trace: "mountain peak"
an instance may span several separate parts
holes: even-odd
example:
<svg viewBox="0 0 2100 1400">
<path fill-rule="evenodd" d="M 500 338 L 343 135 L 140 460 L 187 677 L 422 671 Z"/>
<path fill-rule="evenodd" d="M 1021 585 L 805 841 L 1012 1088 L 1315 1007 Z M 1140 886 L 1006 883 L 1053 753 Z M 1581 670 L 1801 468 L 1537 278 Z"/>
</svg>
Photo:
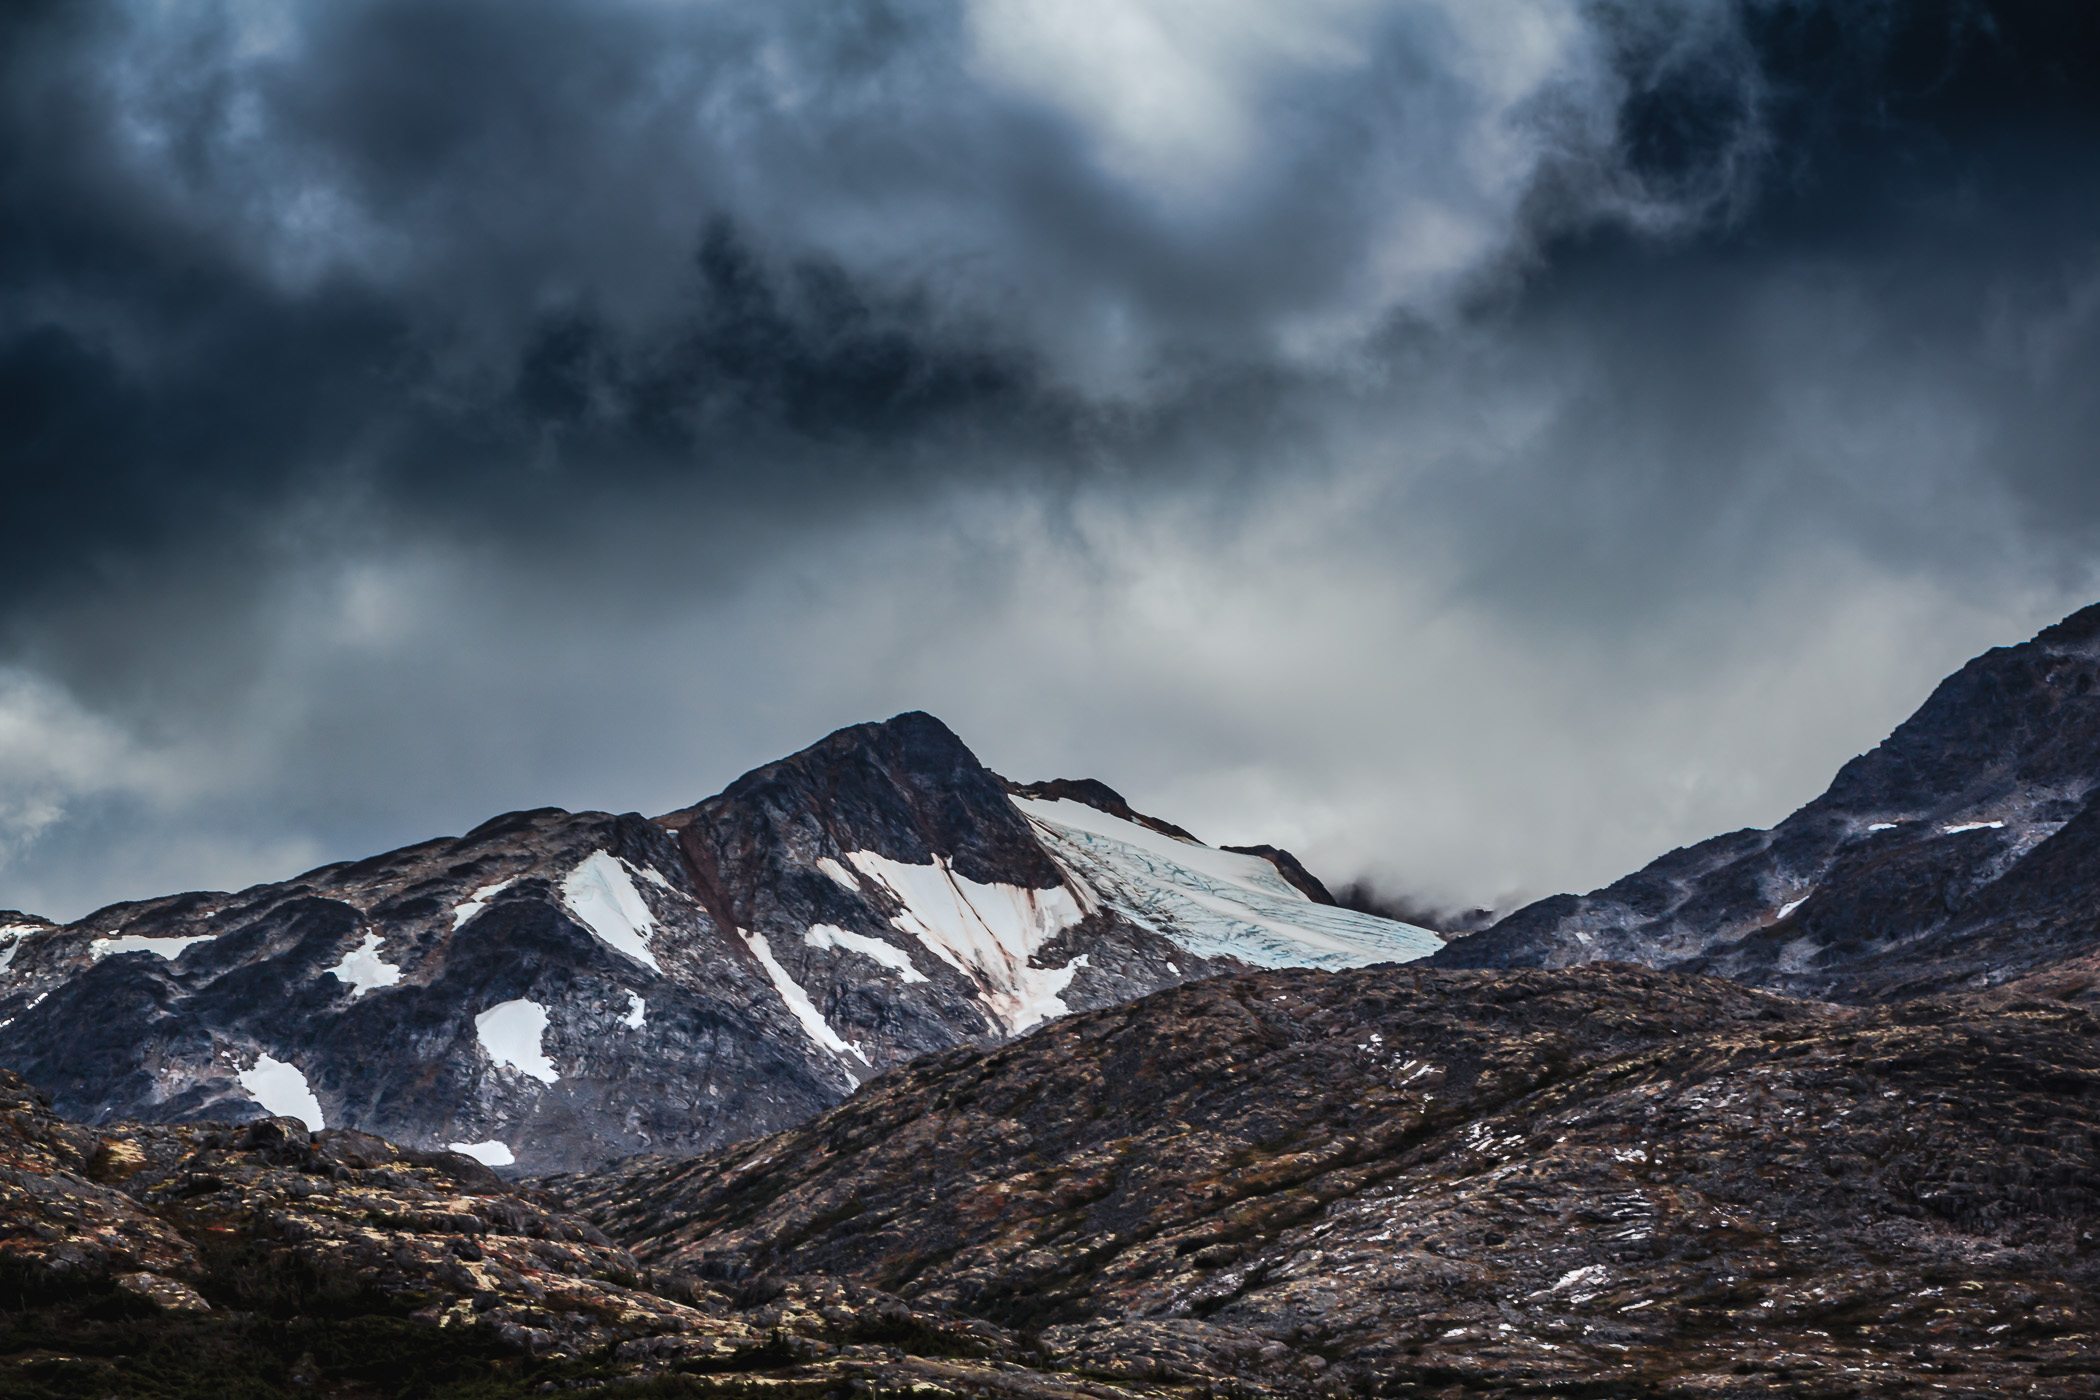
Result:
<svg viewBox="0 0 2100 1400">
<path fill-rule="evenodd" d="M 980 883 L 1022 883 L 1042 890 L 1060 885 L 1062 877 L 1006 796 L 1006 782 L 986 768 L 955 732 L 933 715 L 914 709 L 883 720 L 840 728 L 808 748 L 742 775 L 715 797 L 657 818 L 658 823 L 678 833 L 728 822 L 762 826 L 801 828 L 805 840 L 820 835 L 834 857 L 865 851 L 916 866 L 943 860 L 960 875 Z M 687 853 L 707 864 L 693 841 L 686 841 Z"/>
<path fill-rule="evenodd" d="M 2092 796 L 2100 786 L 2100 603 L 2074 613 L 2025 643 L 1992 649 L 1962 665 L 1876 747 L 1844 764 L 1825 792 L 1770 829 L 1733 832 L 1666 854 L 1642 870 L 1584 896 L 1558 895 L 1517 911 L 1485 931 L 1455 941 L 1436 958 L 1444 966 L 1559 966 L 1610 958 L 1721 975 L 1796 994 L 1843 1001 L 1875 1001 L 1955 989 L 1978 989 L 2033 975 L 2094 948 L 2085 878 L 2095 844 Z"/>
<path fill-rule="evenodd" d="M 2087 649 L 2100 641 L 2100 603 L 2095 603 L 2076 611 L 2036 635 L 2034 642 L 2044 647 L 2056 650 Z"/>
<path fill-rule="evenodd" d="M 462 837 L 438 839 L 231 894 L 204 892 L 109 907 L 63 928 L 26 917 L 0 928 L 0 1060 L 51 1093 L 62 1111 L 87 1121 L 297 1118 L 312 1129 L 345 1127 L 527 1173 L 580 1167 L 639 1152 L 693 1152 L 790 1125 L 845 1097 L 874 1074 L 930 1051 L 1008 1039 L 1049 1020 L 1246 966 L 1359 966 L 1426 954 L 1436 940 L 1407 926 L 1314 903 L 1266 857 L 1228 853 L 1078 801 L 1016 797 L 940 719 L 913 711 L 837 731 L 800 752 L 742 775 L 719 795 L 659 818 L 543 808 L 500 815 Z M 1110 788 L 1093 783 L 1082 795 L 1128 809 Z"/>
</svg>

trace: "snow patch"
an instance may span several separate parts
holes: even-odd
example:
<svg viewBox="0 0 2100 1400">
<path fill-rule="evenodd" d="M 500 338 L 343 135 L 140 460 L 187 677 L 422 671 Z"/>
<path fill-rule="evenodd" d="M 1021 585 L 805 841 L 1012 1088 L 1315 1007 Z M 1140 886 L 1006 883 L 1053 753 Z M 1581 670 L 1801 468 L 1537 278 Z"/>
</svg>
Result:
<svg viewBox="0 0 2100 1400">
<path fill-rule="evenodd" d="M 1885 830 L 1894 829 L 1899 823 L 1887 822 L 1880 822 L 1867 825 L 1866 830 L 1871 833 Z"/>
<path fill-rule="evenodd" d="M 1609 1270 L 1604 1265 L 1590 1265 L 1565 1272 L 1551 1287 L 1529 1296 L 1535 1298 L 1563 1292 L 1574 1288 L 1602 1286 Z"/>
<path fill-rule="evenodd" d="M 559 1076 L 555 1066 L 542 1052 L 542 1038 L 549 1022 L 544 1006 L 528 999 L 515 999 L 494 1006 L 476 1016 L 474 1024 L 479 1042 L 493 1061 L 499 1065 L 509 1065 L 550 1085 L 558 1082 Z"/>
<path fill-rule="evenodd" d="M 467 900 L 455 906 L 453 929 L 456 931 L 481 913 L 496 895 L 517 882 L 516 876 L 476 889 Z"/>
<path fill-rule="evenodd" d="M 245 1091 L 270 1114 L 298 1118 L 310 1132 L 321 1131 L 325 1125 L 321 1109 L 303 1074 L 296 1066 L 263 1053 L 252 1068 L 238 1073 L 236 1077 Z"/>
<path fill-rule="evenodd" d="M 1810 896 L 1804 895 L 1781 906 L 1776 915 L 1776 920 L 1783 920 L 1807 901 Z"/>
<path fill-rule="evenodd" d="M 661 968 L 646 944 L 657 926 L 655 917 L 634 886 L 626 862 L 599 850 L 580 863 L 563 882 L 562 899 L 569 911 L 605 944 L 659 972 Z"/>
<path fill-rule="evenodd" d="M 5 946 L 0 948 L 0 973 L 5 973 L 9 968 L 21 945 L 21 941 L 30 933 L 38 931 L 43 926 L 31 924 L 0 926 L 0 940 L 5 940 Z"/>
<path fill-rule="evenodd" d="M 982 1004 L 1010 1035 L 1070 1011 L 1060 996 L 1084 962 L 1077 957 L 1058 969 L 1032 966 L 1033 955 L 1065 929 L 1080 922 L 1089 911 L 1070 887 L 1039 889 L 999 884 L 981 884 L 955 874 L 940 855 L 927 865 L 912 865 L 866 851 L 849 853 L 846 859 L 865 877 L 884 887 L 902 907 L 889 921 L 978 985 Z"/>
<path fill-rule="evenodd" d="M 847 1052 L 860 1059 L 863 1065 L 872 1068 L 872 1063 L 857 1045 L 838 1036 L 802 989 L 778 962 L 764 934 L 743 933 L 745 941 L 766 971 L 786 1005 L 816 1043 L 842 1060 Z"/>
<path fill-rule="evenodd" d="M 1267 859 L 1225 852 L 1165 835 L 1075 802 L 1014 799 L 1048 852 L 1089 900 L 1099 901 L 1199 958 L 1230 957 L 1258 967 L 1347 968 L 1426 957 L 1444 944 L 1429 930 L 1314 902 L 1282 878 Z"/>
<path fill-rule="evenodd" d="M 826 949 L 843 949 L 861 954 L 894 971 L 907 984 L 925 982 L 930 980 L 912 964 L 906 952 L 883 940 L 855 933 L 830 925 L 820 923 L 810 926 L 805 933 L 805 941 L 809 946 Z"/>
<path fill-rule="evenodd" d="M 136 952 L 151 952 L 169 961 L 176 960 L 189 946 L 216 939 L 219 935 L 215 933 L 191 936 L 172 936 L 160 937 L 138 936 L 104 937 L 93 940 L 89 949 L 91 961 L 108 956 Z"/>
<path fill-rule="evenodd" d="M 401 981 L 401 973 L 398 966 L 386 962 L 377 955 L 382 941 L 378 934 L 367 932 L 358 948 L 348 952 L 338 964 L 323 971 L 351 986 L 353 999 L 372 989 L 394 985 Z"/>
<path fill-rule="evenodd" d="M 472 1144 L 454 1142 L 447 1144 L 448 1150 L 467 1156 L 491 1167 L 514 1165 L 515 1156 L 506 1144 L 496 1139 Z"/>
<path fill-rule="evenodd" d="M 646 1015 L 646 1004 L 644 998 L 630 990 L 627 994 L 629 1005 L 629 1009 L 626 1015 L 621 1018 L 622 1024 L 631 1029 L 641 1029 L 645 1023 Z"/>
<path fill-rule="evenodd" d="M 861 892 L 860 882 L 835 858 L 827 856 L 818 859 L 815 863 L 819 870 L 841 886 L 855 893 Z"/>
<path fill-rule="evenodd" d="M 1957 834 L 1974 830 L 2003 828 L 2006 824 L 2003 820 L 1985 822 L 1981 821 L 1944 825 L 1940 828 L 1943 834 Z"/>
</svg>

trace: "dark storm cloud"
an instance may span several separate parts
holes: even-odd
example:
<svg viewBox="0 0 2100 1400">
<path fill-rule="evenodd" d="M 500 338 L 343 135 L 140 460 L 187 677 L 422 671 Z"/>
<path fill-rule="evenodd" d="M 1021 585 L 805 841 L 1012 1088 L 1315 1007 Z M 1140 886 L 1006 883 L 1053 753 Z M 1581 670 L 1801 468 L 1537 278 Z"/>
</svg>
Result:
<svg viewBox="0 0 2100 1400">
<path fill-rule="evenodd" d="M 858 8 L 453 3 L 17 9 L 8 28 L 0 282 L 10 492 L 44 524 L 31 576 L 181 538 L 247 529 L 303 494 L 350 482 L 384 500 L 559 496 L 519 467 L 555 463 L 604 483 L 657 472 L 708 473 L 730 492 L 759 489 L 754 458 L 798 460 L 789 442 L 895 446 L 961 420 L 1005 423 L 1017 447 L 1074 419 L 1071 385 L 1105 362 L 1115 397 L 1272 356 L 1276 321 L 1328 314 L 1361 266 L 1387 194 L 1484 222 L 1440 255 L 1460 274 L 1511 245 L 1501 194 L 1468 185 L 1524 180 L 1555 150 L 1475 158 L 1510 168 L 1468 173 L 1381 128 L 1418 124 L 1420 144 L 1465 136 L 1501 102 L 1596 101 L 1519 72 L 1514 93 L 1485 98 L 1450 71 L 1437 16 L 1342 16 L 1331 39 L 1361 46 L 1368 61 L 1269 83 L 1230 74 L 1160 132 L 1087 110 L 1088 90 L 1059 102 L 980 80 L 965 11 L 937 4 Z M 1207 148 L 1208 133 L 1270 96 L 1257 159 Z M 1207 188 L 1149 203 L 1145 187 L 1210 161 Z M 1541 118 L 1541 143 L 1601 157 Z M 1224 53 L 1227 70 L 1264 56 Z"/>
<path fill-rule="evenodd" d="M 1078 4 L 401 0 L 166 5 L 18 4 L 0 28 L 0 479 L 11 527 L 0 614 L 0 840 L 87 872 L 106 829 L 223 803 L 231 845 L 285 820 L 335 853 L 545 792 L 478 783 L 604 708 L 619 655 L 674 639 L 755 694 L 707 762 L 760 761 L 816 725 L 934 701 L 897 676 L 968 634 L 953 673 L 1017 664 L 1002 648 L 1088 588 L 1113 593 L 1118 550 L 1182 550 L 1149 586 L 1170 593 L 1246 544 L 1240 515 L 1287 514 L 1296 490 L 1359 503 L 1300 552 L 1336 561 L 1336 583 L 1306 584 L 1328 652 L 1412 647 L 1365 596 L 1414 588 L 1413 567 L 1521 636 L 1622 637 L 1835 548 L 1955 589 L 2079 587 L 2099 516 L 2100 22 L 2078 3 L 1462 0 Z M 1155 728 L 1230 751 L 1261 726 L 1128 671 L 1107 688 L 1160 696 Z M 1171 543 L 1103 534 L 1079 518 L 1102 503 L 1199 520 Z M 1042 537 L 1098 555 L 1024 586 L 1001 572 Z M 1008 491 L 1037 536 L 1004 535 L 945 502 Z M 773 717 L 767 694 L 823 691 L 830 663 L 869 696 Z M 743 589 L 762 598 L 712 633 L 665 619 Z M 1014 731 L 1054 732 L 1069 716 L 978 699 Z M 644 734 L 599 765 L 649 773 L 658 740 Z M 677 694 L 694 676 L 658 667 L 643 690 Z M 230 733 L 283 728 L 237 763 Z M 1436 897 L 1492 898 L 1469 871 Z M 824 608 L 859 618 L 868 640 L 830 629 Z M 892 587 L 895 617 L 852 612 Z"/>
</svg>

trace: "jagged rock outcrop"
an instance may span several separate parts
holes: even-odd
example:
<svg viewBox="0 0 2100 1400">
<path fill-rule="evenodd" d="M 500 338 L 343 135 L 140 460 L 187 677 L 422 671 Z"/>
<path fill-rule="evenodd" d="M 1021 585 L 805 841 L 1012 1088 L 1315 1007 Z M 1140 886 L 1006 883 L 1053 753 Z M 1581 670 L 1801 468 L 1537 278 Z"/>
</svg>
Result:
<svg viewBox="0 0 2100 1400">
<path fill-rule="evenodd" d="M 0 918 L 0 1055 L 76 1120 L 181 1122 L 293 1114 L 313 1128 L 349 1127 L 425 1150 L 457 1148 L 514 1174 L 579 1168 L 641 1151 L 692 1152 L 780 1129 L 839 1101 L 870 1075 L 929 1051 L 1008 1038 L 1054 1017 L 1247 965 L 1351 966 L 1423 954 L 1438 944 L 1421 930 L 1314 902 L 1265 858 L 1220 852 L 1156 822 L 1128 820 L 1070 795 L 1015 798 L 938 719 L 915 713 L 849 729 L 740 779 L 717 797 L 659 818 L 542 809 L 505 815 L 466 833 L 234 893 L 194 893 L 109 907 L 63 928 L 24 915 Z"/>
<path fill-rule="evenodd" d="M 819 1272 L 1036 1335 L 1048 1364 L 1124 1381 L 1231 1394 L 1326 1395 L 2090 1395 L 2100 1355 L 2100 1019 L 2083 1007 L 1997 997 L 1858 1009 L 1788 1000 L 1716 980 L 1603 964 L 1568 970 L 1489 973 L 1403 969 L 1232 975 L 1063 1021 L 1001 1049 L 954 1049 L 893 1072 L 807 1125 L 694 1161 L 639 1160 L 607 1173 L 549 1183 L 651 1268 L 694 1268 L 721 1278 Z"/>
<path fill-rule="evenodd" d="M 1803 996 L 1862 1002 L 2000 985 L 2035 977 L 2058 989 L 2100 985 L 2100 908 L 2090 874 L 2100 823 L 2100 606 L 2096 604 L 2020 645 L 1987 651 L 1942 683 L 1920 709 L 1873 751 L 1846 763 L 1826 792 L 1770 830 L 1741 830 L 1669 853 L 1632 875 L 1585 896 L 1559 895 L 1525 907 L 1484 931 L 1456 940 L 1434 958 L 1444 967 L 1558 967 L 1609 958 L 1715 974 Z"/>
</svg>

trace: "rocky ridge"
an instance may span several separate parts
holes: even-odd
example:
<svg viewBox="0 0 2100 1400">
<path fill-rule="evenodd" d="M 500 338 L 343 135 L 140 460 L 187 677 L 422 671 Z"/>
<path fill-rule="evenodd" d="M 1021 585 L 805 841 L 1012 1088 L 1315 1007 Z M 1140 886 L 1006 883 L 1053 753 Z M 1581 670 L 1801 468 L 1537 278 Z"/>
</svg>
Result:
<svg viewBox="0 0 2100 1400">
<path fill-rule="evenodd" d="M 1050 1365 L 1116 1380 L 1217 1394 L 2090 1395 L 2100 1363 L 2100 1022 L 2088 1008 L 2026 1000 L 1933 1000 L 1868 1011 L 1786 1000 L 1719 981 L 1603 964 L 1562 971 L 1273 973 L 1215 978 L 1057 1024 L 991 1052 L 959 1048 L 900 1069 L 802 1127 L 695 1161 L 638 1160 L 610 1173 L 549 1183 L 647 1265 L 728 1278 L 817 1271 L 1034 1335 Z"/>
<path fill-rule="evenodd" d="M 1225 853 L 1134 812 L 1101 783 L 1053 784 L 1056 796 L 1013 796 L 938 719 L 915 713 L 848 729 L 741 778 L 716 797 L 658 818 L 544 809 L 501 816 L 469 832 L 234 893 L 202 892 L 112 906 L 63 927 L 13 914 L 0 927 L 0 1060 L 51 1095 L 60 1113 L 83 1122 L 243 1120 L 273 1114 L 370 1133 L 423 1150 L 456 1149 L 516 1174 L 586 1167 L 639 1151 L 695 1152 L 787 1126 L 837 1102 L 875 1073 L 933 1050 L 1004 1039 L 1058 1016 L 1248 965 L 1352 966 L 1423 954 L 1438 944 L 1424 931 L 1317 902 L 1294 883 L 1290 857 Z"/>
<path fill-rule="evenodd" d="M 1440 951 L 1433 961 L 1444 967 L 1559 967 L 1610 959 L 1719 975 L 1793 995 L 1858 1003 L 2031 982 L 2038 989 L 2081 995 L 2100 985 L 2100 914 L 2089 875 L 2100 835 L 2100 606 L 2096 604 L 2016 646 L 1992 649 L 1950 677 L 1878 747 L 1844 765 L 1827 791 L 1770 830 L 1746 829 L 1673 851 L 1604 889 L 1538 901 Z"/>
</svg>

